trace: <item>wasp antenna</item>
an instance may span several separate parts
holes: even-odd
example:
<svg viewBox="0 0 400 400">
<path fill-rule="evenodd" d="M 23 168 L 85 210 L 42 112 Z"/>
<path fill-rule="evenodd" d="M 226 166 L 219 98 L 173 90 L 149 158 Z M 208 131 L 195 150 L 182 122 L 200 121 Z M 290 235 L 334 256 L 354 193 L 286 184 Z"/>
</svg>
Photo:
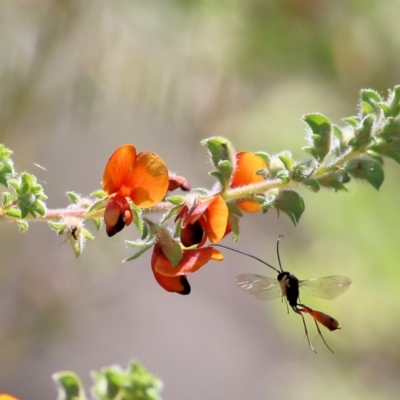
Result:
<svg viewBox="0 0 400 400">
<path fill-rule="evenodd" d="M 278 273 L 282 272 L 281 271 L 269 264 L 265 261 L 251 254 L 223 245 L 219 244 L 213 244 L 210 246 L 215 247 L 220 247 L 231 250 L 231 251 L 236 252 L 243 255 L 247 256 L 256 260 L 269 267 Z"/>
<path fill-rule="evenodd" d="M 282 273 L 283 271 L 281 263 L 279 248 L 280 239 L 285 237 L 283 235 L 279 235 L 277 241 L 277 255 L 279 266 Z"/>
</svg>

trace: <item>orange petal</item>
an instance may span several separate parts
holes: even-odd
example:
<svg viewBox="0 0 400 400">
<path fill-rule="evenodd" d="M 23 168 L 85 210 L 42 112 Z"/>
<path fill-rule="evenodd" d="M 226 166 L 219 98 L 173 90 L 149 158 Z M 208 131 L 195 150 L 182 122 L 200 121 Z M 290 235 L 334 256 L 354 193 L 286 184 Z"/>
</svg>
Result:
<svg viewBox="0 0 400 400">
<path fill-rule="evenodd" d="M 131 170 L 135 167 L 136 157 L 136 150 L 134 146 L 129 144 L 127 144 L 118 148 L 111 156 L 108 161 L 103 175 L 102 186 L 104 190 L 107 194 L 112 194 L 118 192 L 122 186 L 127 185 L 129 175 Z"/>
<path fill-rule="evenodd" d="M 230 187 L 236 187 L 250 184 L 255 183 L 261 182 L 265 179 L 260 175 L 256 175 L 257 171 L 268 168 L 262 159 L 253 153 L 247 152 L 241 152 L 236 155 L 237 164 L 231 181 Z"/>
<path fill-rule="evenodd" d="M 206 229 L 206 233 L 209 239 L 212 243 L 216 243 L 221 240 L 224 236 L 226 231 L 228 220 L 229 211 L 225 201 L 219 194 L 213 200 L 209 206 L 206 211 L 207 219 Z"/>
<path fill-rule="evenodd" d="M 17 398 L 8 394 L 0 394 L 0 400 L 18 400 Z"/>
<path fill-rule="evenodd" d="M 215 256 L 214 249 L 210 247 L 205 248 L 184 250 L 184 253 L 182 259 L 177 266 L 178 267 L 173 268 L 171 264 L 165 256 L 161 254 L 157 257 L 154 263 L 154 271 L 159 273 L 165 276 L 172 277 L 176 276 L 185 275 L 195 272 L 208 262 L 211 258 Z"/>
<path fill-rule="evenodd" d="M 129 178 L 129 185 L 131 189 L 130 197 L 135 204 L 143 208 L 148 208 L 153 206 L 163 199 L 167 193 L 169 180 L 168 174 L 168 170 L 163 160 L 159 156 L 154 153 L 148 152 L 143 152 L 138 155 L 134 169 L 131 172 Z"/>
<path fill-rule="evenodd" d="M 184 295 L 188 295 L 191 290 L 188 280 L 185 276 L 169 277 L 163 275 L 158 273 L 153 270 L 154 276 L 159 285 L 169 292 L 173 292 L 178 293 Z"/>
<path fill-rule="evenodd" d="M 213 252 L 212 253 L 211 259 L 217 261 L 222 261 L 224 259 L 224 255 L 219 251 L 216 249 L 212 247 Z"/>
<path fill-rule="evenodd" d="M 238 201 L 237 204 L 239 208 L 243 211 L 251 213 L 257 212 L 261 210 L 261 205 L 255 201 L 249 200 L 245 200 L 243 201 Z"/>
</svg>

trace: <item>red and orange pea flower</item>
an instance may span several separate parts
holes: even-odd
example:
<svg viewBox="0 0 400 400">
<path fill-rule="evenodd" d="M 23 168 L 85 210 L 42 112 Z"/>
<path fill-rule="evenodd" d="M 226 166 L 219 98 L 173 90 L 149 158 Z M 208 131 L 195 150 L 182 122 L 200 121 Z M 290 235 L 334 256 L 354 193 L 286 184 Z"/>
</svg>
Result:
<svg viewBox="0 0 400 400">
<path fill-rule="evenodd" d="M 178 293 L 184 295 L 190 294 L 191 289 L 186 276 L 194 272 L 195 272 L 211 260 L 219 261 L 223 260 L 223 254 L 213 247 L 183 249 L 182 257 L 177 266 L 174 267 L 164 253 L 162 245 L 160 241 L 157 241 L 154 247 L 151 262 L 152 271 L 156 280 L 166 291 Z"/>
<path fill-rule="evenodd" d="M 219 193 L 213 196 L 206 198 L 196 198 L 193 205 L 184 204 L 181 210 L 176 216 L 175 221 L 181 221 L 181 227 L 180 238 L 182 243 L 185 247 L 189 247 L 195 245 L 199 247 L 203 246 L 207 239 L 212 243 L 218 243 L 226 234 L 230 232 L 230 228 L 228 223 L 229 211 L 225 201 Z"/>
<path fill-rule="evenodd" d="M 239 152 L 236 156 L 236 166 L 231 179 L 230 188 L 235 188 L 252 184 L 263 182 L 265 178 L 257 172 L 263 170 L 267 172 L 268 168 L 263 159 L 255 154 L 248 152 Z M 254 213 L 261 210 L 261 206 L 256 200 L 242 200 L 237 202 L 238 207 L 243 211 Z"/>
<path fill-rule="evenodd" d="M 142 208 L 149 208 L 154 206 L 164 198 L 167 192 L 169 184 L 169 177 L 168 170 L 163 160 L 156 154 L 148 151 L 137 153 L 133 145 L 127 144 L 120 147 L 112 154 L 107 163 L 103 176 L 102 185 L 103 189 L 108 195 L 108 201 L 104 215 L 104 220 L 108 236 L 112 236 L 120 231 L 126 226 L 130 225 L 133 219 L 133 215 L 128 200 L 129 199 L 136 205 Z"/>
</svg>

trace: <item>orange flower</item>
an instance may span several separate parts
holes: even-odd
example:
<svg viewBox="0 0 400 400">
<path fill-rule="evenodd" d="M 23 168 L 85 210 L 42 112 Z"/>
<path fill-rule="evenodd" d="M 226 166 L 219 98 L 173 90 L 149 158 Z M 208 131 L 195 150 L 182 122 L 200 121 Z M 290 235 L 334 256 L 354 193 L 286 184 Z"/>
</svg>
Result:
<svg viewBox="0 0 400 400">
<path fill-rule="evenodd" d="M 262 175 L 256 173 L 261 170 L 269 170 L 261 157 L 249 152 L 241 152 L 236 155 L 236 167 L 233 173 L 230 186 L 232 188 L 238 187 L 261 182 L 265 179 Z M 262 209 L 258 202 L 251 200 L 237 201 L 237 204 L 242 211 L 251 212 L 256 212 Z"/>
<path fill-rule="evenodd" d="M 0 394 L 0 400 L 19 400 L 16 397 L 6 394 Z"/>
<path fill-rule="evenodd" d="M 228 221 L 229 211 L 225 201 L 218 193 L 214 197 L 207 199 L 196 199 L 196 203 L 190 208 L 185 204 L 175 220 L 181 219 L 181 233 L 180 238 L 183 245 L 187 247 L 194 245 L 202 246 L 207 239 L 212 243 L 218 243 L 230 230 L 228 227 Z"/>
<path fill-rule="evenodd" d="M 104 190 L 109 196 L 109 198 L 104 215 L 104 219 L 108 236 L 112 236 L 122 230 L 126 224 L 127 227 L 133 221 L 133 215 L 130 207 L 127 198 L 131 199 L 134 204 L 143 208 L 148 208 L 153 206 L 163 199 L 168 189 L 168 170 L 163 160 L 157 154 L 150 152 L 142 152 L 137 154 L 134 145 L 127 144 L 118 148 L 112 155 L 108 161 L 103 175 L 102 186 Z"/>
<path fill-rule="evenodd" d="M 184 249 L 182 258 L 177 266 L 173 267 L 168 259 L 164 254 L 160 243 L 156 242 L 153 252 L 151 262 L 152 269 L 156 280 L 166 291 L 180 293 L 178 294 L 186 295 L 190 293 L 191 289 L 186 276 L 198 270 L 208 262 L 211 260 L 215 260 L 219 261 L 223 260 L 223 254 L 214 248 L 210 247 L 190 249 Z"/>
</svg>

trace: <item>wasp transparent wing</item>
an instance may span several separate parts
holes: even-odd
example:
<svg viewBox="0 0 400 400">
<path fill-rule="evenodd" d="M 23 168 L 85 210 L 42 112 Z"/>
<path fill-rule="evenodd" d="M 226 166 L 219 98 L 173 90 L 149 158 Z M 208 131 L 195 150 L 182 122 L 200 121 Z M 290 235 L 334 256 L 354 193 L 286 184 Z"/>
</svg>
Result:
<svg viewBox="0 0 400 400">
<path fill-rule="evenodd" d="M 238 275 L 235 279 L 236 284 L 243 290 L 248 293 L 259 299 L 264 300 L 268 300 L 276 298 L 282 297 L 281 287 L 277 279 L 267 277 L 255 274 L 241 274 L 243 275 Z"/>
<path fill-rule="evenodd" d="M 344 276 L 333 275 L 325 277 L 307 280 L 300 280 L 299 286 L 303 289 L 303 293 L 313 296 L 318 297 L 329 300 L 335 298 L 343 293 L 350 287 L 351 283 L 350 279 Z"/>
</svg>

